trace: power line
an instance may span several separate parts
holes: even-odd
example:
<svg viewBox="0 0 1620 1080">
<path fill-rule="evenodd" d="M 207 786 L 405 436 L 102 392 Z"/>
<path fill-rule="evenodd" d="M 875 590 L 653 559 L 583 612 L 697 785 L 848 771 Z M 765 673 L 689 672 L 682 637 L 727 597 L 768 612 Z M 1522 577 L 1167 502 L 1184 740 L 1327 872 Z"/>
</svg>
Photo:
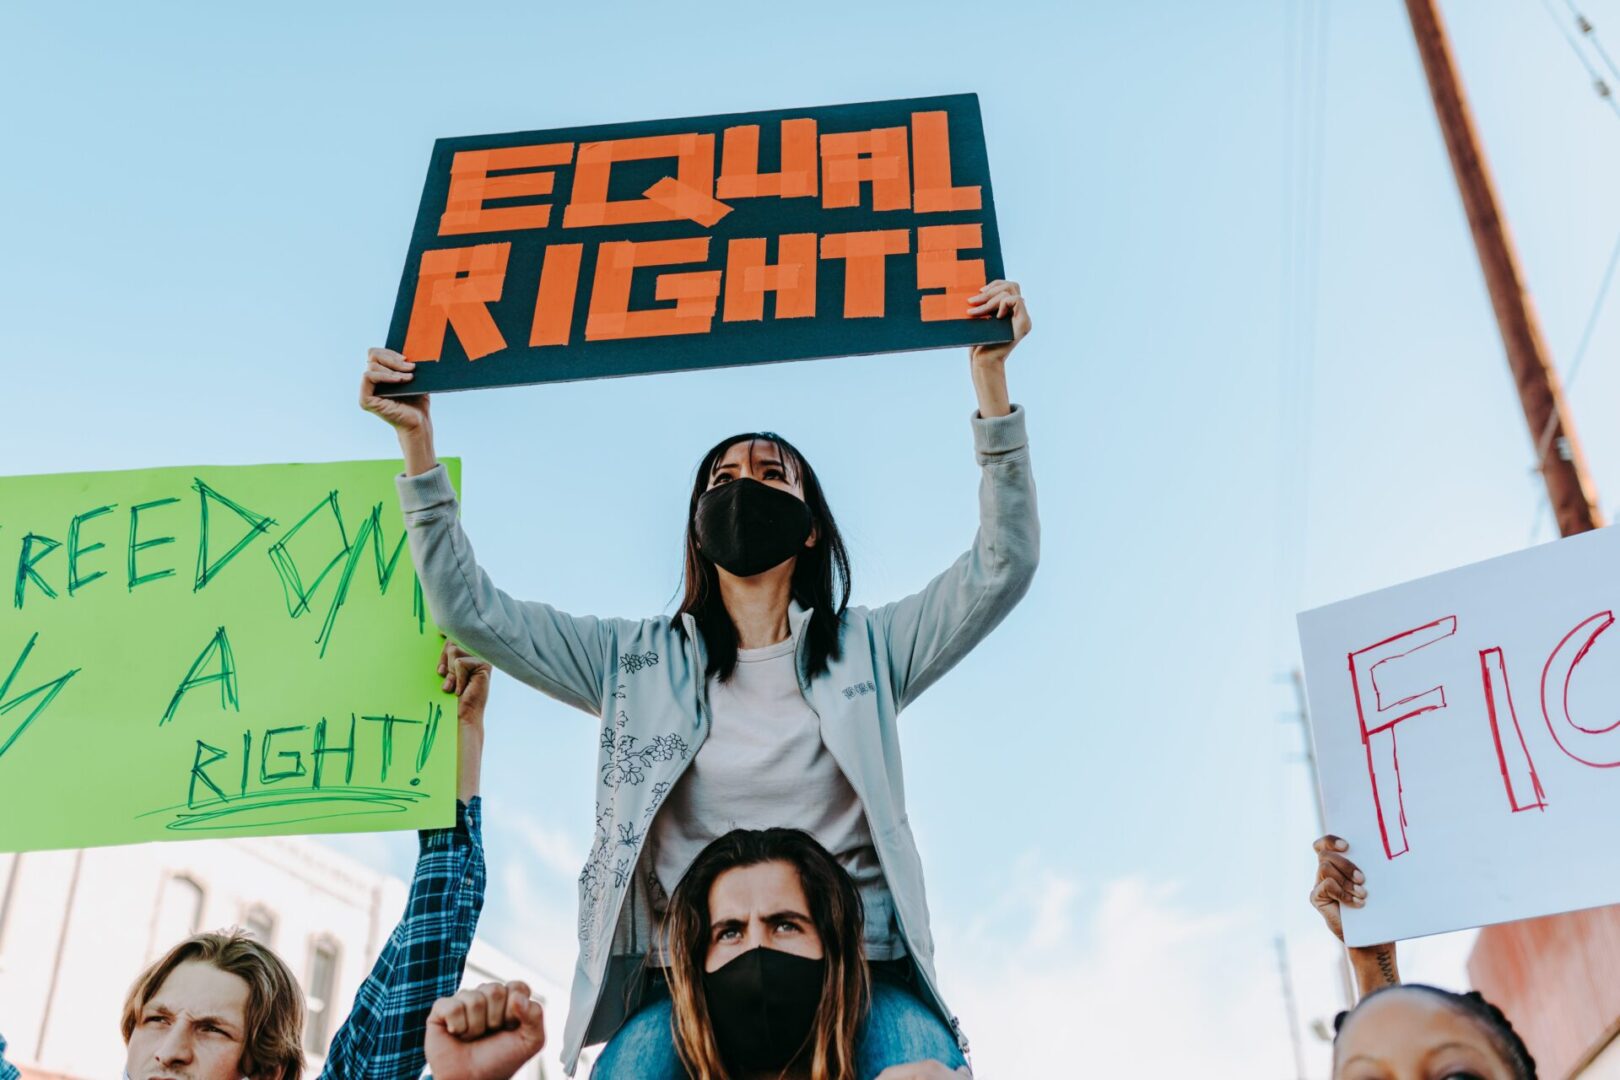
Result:
<svg viewBox="0 0 1620 1080">
<path fill-rule="evenodd" d="M 1566 394 L 1571 391 L 1586 356 L 1617 269 L 1620 265 L 1620 235 L 1617 235 L 1576 350 L 1564 379 L 1564 387 Z M 1545 466 L 1556 426 L 1556 413 L 1549 420 L 1537 441 L 1534 471 L 1539 473 Z M 1543 512 L 1547 508 L 1546 492 L 1542 489 L 1532 525 L 1531 536 L 1532 543 L 1538 534 Z"/>
<path fill-rule="evenodd" d="M 1613 86 L 1620 83 L 1620 70 L 1598 36 L 1595 25 L 1577 6 L 1574 0 L 1563 0 L 1574 29 L 1574 34 L 1551 0 L 1540 0 L 1541 5 L 1585 71 L 1597 96 L 1620 118 L 1620 101 L 1616 97 Z M 1581 338 L 1564 380 L 1566 392 L 1572 387 L 1601 315 L 1620 257 L 1620 235 L 1616 241 L 1587 317 Z M 1548 454 L 1555 449 L 1552 444 L 1557 421 L 1554 413 L 1536 440 L 1533 475 L 1545 470 Z M 1544 512 L 1549 505 L 1544 485 L 1538 484 L 1538 496 L 1530 532 L 1531 543 L 1538 539 Z M 1605 77 L 1582 47 L 1583 39 L 1599 57 L 1610 78 Z"/>
<path fill-rule="evenodd" d="M 1620 262 L 1620 236 L 1617 236 L 1575 354 L 1564 377 L 1564 388 L 1567 393 L 1572 387 L 1578 375 L 1602 312 L 1605 300 Z M 1556 423 L 1548 423 L 1538 441 L 1537 454 L 1538 469 L 1545 459 Z"/>
<path fill-rule="evenodd" d="M 1572 0 L 1565 0 L 1566 5 L 1575 21 L 1576 26 L 1584 37 L 1588 39 L 1597 53 L 1602 59 L 1610 74 L 1616 81 L 1620 83 L 1620 72 L 1599 39 L 1594 25 L 1576 6 Z"/>
<path fill-rule="evenodd" d="M 1540 0 L 1542 6 L 1588 75 L 1594 91 L 1609 107 L 1616 117 L 1620 119 L 1620 102 L 1616 99 L 1610 84 L 1595 66 L 1582 48 L 1579 40 L 1571 32 L 1552 4 L 1552 0 Z M 1620 74 L 1597 38 L 1594 27 L 1574 6 L 1569 0 L 1565 0 L 1576 20 L 1576 27 L 1593 45 L 1617 82 L 1620 82 Z"/>
<path fill-rule="evenodd" d="M 1285 0 L 1284 62 L 1283 249 L 1278 386 L 1277 564 L 1278 602 L 1290 615 L 1302 584 L 1305 511 L 1312 428 L 1311 424 L 1319 288 L 1329 0 Z M 1290 536 L 1284 522 L 1299 522 L 1299 533 Z"/>
<path fill-rule="evenodd" d="M 1320 287 L 1330 0 L 1283 0 L 1284 129 L 1282 133 L 1282 237 L 1276 417 L 1277 449 L 1273 633 L 1286 634 L 1302 593 L 1309 524 L 1309 484 Z M 1280 934 L 1275 940 L 1283 1000 L 1297 1077 L 1307 1076 L 1300 1017 L 1286 941 Z M 1305 731 L 1307 755 L 1310 751 L 1309 733 Z M 1312 799 L 1318 798 L 1313 775 Z"/>
</svg>

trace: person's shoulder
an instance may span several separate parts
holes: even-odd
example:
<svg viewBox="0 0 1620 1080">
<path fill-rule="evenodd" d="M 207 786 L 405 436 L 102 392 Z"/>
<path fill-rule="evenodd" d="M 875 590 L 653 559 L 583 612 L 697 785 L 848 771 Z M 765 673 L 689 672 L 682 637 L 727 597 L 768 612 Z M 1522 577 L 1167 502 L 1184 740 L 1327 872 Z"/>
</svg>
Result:
<svg viewBox="0 0 1620 1080">
<path fill-rule="evenodd" d="M 679 629 L 678 619 L 667 615 L 658 615 L 645 618 L 616 618 L 604 620 L 610 627 L 614 653 L 612 666 L 623 673 L 632 673 L 673 663 L 685 655 L 684 644 Z"/>
<path fill-rule="evenodd" d="M 643 618 L 623 617 L 606 618 L 602 620 L 621 651 L 636 648 L 658 648 L 667 649 L 678 643 L 682 636 L 678 617 L 661 614 Z"/>
<path fill-rule="evenodd" d="M 842 651 L 852 642 L 857 642 L 872 635 L 875 627 L 880 625 L 874 617 L 874 608 L 862 605 L 852 605 L 845 608 L 839 617 L 838 632 Z"/>
</svg>

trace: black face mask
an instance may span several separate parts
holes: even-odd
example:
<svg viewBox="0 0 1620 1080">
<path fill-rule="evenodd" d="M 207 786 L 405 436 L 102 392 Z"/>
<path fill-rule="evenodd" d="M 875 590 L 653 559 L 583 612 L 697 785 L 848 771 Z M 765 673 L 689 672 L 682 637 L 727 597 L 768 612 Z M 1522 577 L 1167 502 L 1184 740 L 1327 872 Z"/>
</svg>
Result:
<svg viewBox="0 0 1620 1080">
<path fill-rule="evenodd" d="M 706 491 L 698 500 L 694 524 L 700 548 L 707 557 L 737 577 L 749 577 L 763 572 L 798 554 L 812 531 L 811 515 L 806 503 L 789 493 L 749 478 L 739 478 Z"/>
<path fill-rule="evenodd" d="M 718 1049 L 727 1069 L 732 1072 L 771 1071 L 785 1068 L 807 1050 L 822 992 L 826 962 L 761 947 L 738 956 L 704 978 L 707 1006 Z"/>
</svg>

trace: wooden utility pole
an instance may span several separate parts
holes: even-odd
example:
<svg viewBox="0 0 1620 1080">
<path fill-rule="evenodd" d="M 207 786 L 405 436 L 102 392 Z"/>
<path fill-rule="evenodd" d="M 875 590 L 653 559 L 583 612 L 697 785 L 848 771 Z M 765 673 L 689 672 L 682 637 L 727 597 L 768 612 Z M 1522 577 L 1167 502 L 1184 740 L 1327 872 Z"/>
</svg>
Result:
<svg viewBox="0 0 1620 1080">
<path fill-rule="evenodd" d="M 1552 366 L 1505 221 L 1499 211 L 1495 190 L 1453 60 L 1450 45 L 1434 0 L 1406 0 L 1407 10 L 1502 337 L 1549 496 L 1561 534 L 1567 536 L 1603 525 L 1594 487 L 1568 411 L 1557 372 Z"/>
<path fill-rule="evenodd" d="M 1405 0 L 1408 13 L 1506 351 L 1560 533 L 1567 536 L 1603 526 L 1595 490 L 1524 282 L 1434 0 Z M 1582 1001 L 1599 999 L 1593 988 L 1612 988 L 1612 966 L 1599 976 L 1586 961 L 1598 944 L 1612 940 L 1620 922 L 1620 906 L 1489 926 L 1482 930 L 1468 961 L 1471 980 L 1511 1016 L 1551 1075 L 1570 1075 L 1612 1036 L 1613 1009 L 1578 1010 Z"/>
</svg>

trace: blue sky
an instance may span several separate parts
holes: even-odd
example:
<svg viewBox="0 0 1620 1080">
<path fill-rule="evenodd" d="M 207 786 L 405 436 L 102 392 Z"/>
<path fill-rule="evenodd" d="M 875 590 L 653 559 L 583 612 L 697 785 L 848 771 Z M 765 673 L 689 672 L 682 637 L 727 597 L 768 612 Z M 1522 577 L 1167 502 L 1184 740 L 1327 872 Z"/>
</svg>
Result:
<svg viewBox="0 0 1620 1080">
<path fill-rule="evenodd" d="M 6 102 L 0 356 L 9 386 L 0 438 L 8 473 L 381 457 L 396 453 L 389 431 L 353 405 L 363 351 L 384 335 L 432 140 L 440 136 L 957 92 L 981 94 L 1006 262 L 1030 298 L 1037 330 L 1010 363 L 1013 398 L 1027 405 L 1046 545 L 1036 588 L 993 638 L 906 715 L 909 812 L 924 852 L 943 973 L 987 1069 L 1022 1076 L 1044 1062 L 1132 1063 L 1144 1076 L 1215 1056 L 1239 1076 L 1289 1060 L 1270 940 L 1287 932 L 1307 1016 L 1331 1009 L 1331 955 L 1307 905 L 1311 808 L 1288 712 L 1294 611 L 1550 538 L 1524 428 L 1401 4 L 1334 3 L 1329 10 L 1314 352 L 1284 351 L 1285 225 L 1290 197 L 1285 29 L 1306 0 L 1026 5 L 1002 12 L 970 4 L 437 5 L 9 5 L 0 25 L 0 95 Z M 852 545 L 856 602 L 880 602 L 917 588 L 971 541 L 975 510 L 966 357 L 950 351 L 448 395 L 435 405 L 440 451 L 463 457 L 467 529 L 504 587 L 576 611 L 629 616 L 662 610 L 676 588 L 683 494 L 701 450 L 734 429 L 779 429 L 810 455 Z M 1618 229 L 1620 122 L 1599 103 L 1546 13 L 1529 0 L 1446 4 L 1461 68 L 1552 351 L 1568 365 Z M 493 700 L 487 779 L 497 880 L 486 927 L 503 947 L 563 975 L 571 962 L 572 878 L 591 826 L 593 722 L 505 679 Z M 1620 314 L 1608 312 L 1569 396 L 1607 509 L 1619 490 Z M 341 842 L 376 865 L 409 871 L 408 836 Z M 1594 22 L 1620 35 L 1620 2 L 1590 0 Z M 1455 978 L 1456 946 L 1434 950 L 1436 978 Z M 1191 1015 L 1165 1034 L 1166 1003 Z"/>
</svg>

